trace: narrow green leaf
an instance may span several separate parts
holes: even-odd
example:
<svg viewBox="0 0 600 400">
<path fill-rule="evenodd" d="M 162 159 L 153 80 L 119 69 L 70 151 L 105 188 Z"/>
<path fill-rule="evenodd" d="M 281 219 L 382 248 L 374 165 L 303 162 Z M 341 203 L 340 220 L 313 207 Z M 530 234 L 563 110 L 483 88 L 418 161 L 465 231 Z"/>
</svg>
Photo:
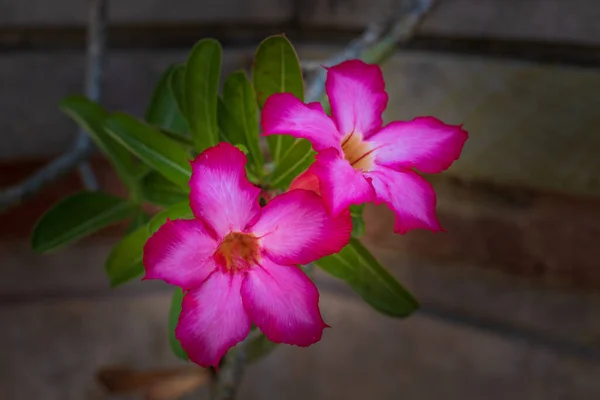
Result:
<svg viewBox="0 0 600 400">
<path fill-rule="evenodd" d="M 218 99 L 218 111 L 220 140 L 233 143 L 248 156 L 249 152 L 245 145 L 238 143 L 244 141 L 243 136 L 243 132 L 236 118 L 229 112 L 220 98 Z M 255 168 L 255 164 L 251 163 L 246 163 L 246 169 L 247 175 L 251 182 L 257 184 L 263 180 L 258 177 L 257 169 L 262 179 L 262 169 Z"/>
<path fill-rule="evenodd" d="M 104 123 L 108 114 L 101 106 L 83 96 L 78 95 L 65 97 L 60 103 L 61 110 L 71 117 L 77 124 L 87 132 L 98 147 L 108 158 L 124 184 L 131 190 L 135 183 L 138 172 L 132 155 L 121 145 L 108 135 L 104 128 Z"/>
<path fill-rule="evenodd" d="M 358 238 L 364 235 L 365 227 L 363 216 L 364 204 L 359 205 L 350 205 L 350 211 L 352 222 L 352 237 Z"/>
<path fill-rule="evenodd" d="M 170 89 L 180 112 L 184 116 L 186 116 L 185 101 L 184 91 L 185 69 L 185 65 L 178 65 L 174 67 L 169 79 Z"/>
<path fill-rule="evenodd" d="M 112 287 L 115 287 L 133 279 L 143 273 L 144 269 L 142 262 L 143 258 L 143 248 L 149 236 L 147 225 L 142 225 L 134 231 L 126 236 L 113 247 L 106 262 L 105 269 Z"/>
<path fill-rule="evenodd" d="M 270 185 L 271 187 L 281 189 L 286 189 L 295 177 L 308 168 L 314 161 L 314 152 L 311 147 L 311 143 L 304 139 L 300 139 L 293 143 L 293 144 L 283 156 L 273 172 L 271 176 Z"/>
<path fill-rule="evenodd" d="M 154 171 L 150 171 L 143 179 L 141 183 L 142 189 L 142 197 L 149 202 L 160 206 L 167 207 L 177 203 L 187 201 L 189 194 L 189 188 L 183 188 L 173 183 L 160 174 Z"/>
<path fill-rule="evenodd" d="M 284 35 L 276 35 L 266 39 L 260 44 L 255 56 L 252 74 L 254 88 L 258 105 L 262 109 L 268 97 L 275 93 L 291 93 L 303 102 L 304 93 L 302 72 L 297 55 L 292 45 Z M 293 145 L 295 139 L 286 135 L 275 135 L 267 137 L 271 155 L 274 161 L 278 162 L 286 151 Z"/>
<path fill-rule="evenodd" d="M 99 230 L 111 224 L 130 217 L 135 213 L 136 209 L 133 204 L 121 198 L 100 192 L 80 192 L 62 200 L 40 218 L 33 230 L 31 242 L 33 250 L 37 252 L 45 252 L 57 249 Z"/>
<path fill-rule="evenodd" d="M 241 144 L 236 144 L 235 147 L 239 149 L 241 151 L 246 155 L 250 154 L 248 149 L 245 145 Z"/>
<path fill-rule="evenodd" d="M 188 126 L 184 116 L 180 111 L 170 85 L 171 76 L 176 70 L 177 66 L 171 66 L 165 70 L 153 92 L 151 99 L 146 111 L 145 120 L 150 124 L 178 133 L 185 134 L 189 132 Z"/>
<path fill-rule="evenodd" d="M 274 35 L 264 40 L 259 46 L 256 53 L 253 68 L 253 81 L 258 104 L 261 109 L 269 96 L 275 93 L 291 93 L 302 101 L 303 100 L 304 92 L 302 73 L 298 57 L 290 41 L 283 35 Z"/>
<path fill-rule="evenodd" d="M 176 184 L 186 188 L 191 175 L 191 168 L 188 160 L 189 156 L 186 150 L 179 144 L 148 125 L 126 114 L 118 113 L 108 118 L 106 122 L 106 129 L 112 137 L 132 152 L 143 162 Z"/>
<path fill-rule="evenodd" d="M 203 39 L 196 44 L 189 55 L 184 75 L 184 93 L 185 115 L 190 127 L 192 138 L 196 146 L 196 151 L 201 151 L 218 143 L 219 137 L 217 118 L 217 109 L 218 87 L 220 75 L 222 52 L 219 42 L 213 39 Z"/>
<path fill-rule="evenodd" d="M 331 106 L 328 98 L 327 95 L 323 95 L 323 96 L 320 101 L 321 106 L 322 106 L 325 113 L 330 116 L 331 114 Z"/>
<path fill-rule="evenodd" d="M 248 155 L 250 160 L 256 167 L 256 171 L 262 171 L 263 159 L 259 144 L 259 129 L 258 110 L 256 104 L 254 91 L 252 85 L 246 75 L 243 71 L 238 71 L 229 75 L 224 84 L 223 93 L 223 103 L 232 117 L 236 120 L 240 130 L 238 134 L 240 136 L 231 139 L 237 140 L 232 144 L 243 144 L 249 151 Z"/>
<path fill-rule="evenodd" d="M 220 134 L 221 140 L 231 143 L 234 143 L 237 148 L 244 152 L 248 157 L 249 151 L 245 145 L 239 143 L 244 141 L 242 129 L 235 118 L 228 111 L 221 99 L 219 99 L 218 106 L 218 111 Z M 259 172 L 262 179 L 263 172 L 261 168 L 256 168 L 254 163 L 246 163 L 246 170 L 249 180 L 254 183 L 257 184 L 263 180 L 258 177 Z"/>
<path fill-rule="evenodd" d="M 165 135 L 171 139 L 186 147 L 192 148 L 193 147 L 193 143 L 191 139 L 186 135 L 175 131 L 171 131 L 167 129 L 158 127 L 158 130 Z"/>
<path fill-rule="evenodd" d="M 160 212 L 153 217 L 149 223 L 147 228 L 150 235 L 156 232 L 168 219 L 172 220 L 177 219 L 190 219 L 195 218 L 190 208 L 188 201 L 179 203 L 175 204 L 164 210 Z"/>
<path fill-rule="evenodd" d="M 217 106 L 218 124 L 219 128 L 220 140 L 229 142 L 230 143 L 240 143 L 244 141 L 242 129 L 237 120 L 227 108 L 222 99 L 218 98 Z"/>
<path fill-rule="evenodd" d="M 140 208 L 136 210 L 131 222 L 126 231 L 126 235 L 127 234 L 131 233 L 141 226 L 146 224 L 149 220 L 150 219 L 149 215 L 142 209 Z"/>
<path fill-rule="evenodd" d="M 377 310 L 387 315 L 395 317 L 406 317 L 418 308 L 418 303 L 410 293 L 388 272 L 379 263 L 357 239 L 351 238 L 350 243 L 340 252 L 316 261 L 317 265 L 332 275 L 347 282 L 367 303 Z"/>
<path fill-rule="evenodd" d="M 181 311 L 182 304 L 183 298 L 183 293 L 181 289 L 177 288 L 173 294 L 169 316 L 169 341 L 173 354 L 179 358 L 186 361 L 189 359 L 186 352 L 183 349 L 180 343 L 177 339 L 175 335 L 175 331 L 179 318 Z"/>
</svg>

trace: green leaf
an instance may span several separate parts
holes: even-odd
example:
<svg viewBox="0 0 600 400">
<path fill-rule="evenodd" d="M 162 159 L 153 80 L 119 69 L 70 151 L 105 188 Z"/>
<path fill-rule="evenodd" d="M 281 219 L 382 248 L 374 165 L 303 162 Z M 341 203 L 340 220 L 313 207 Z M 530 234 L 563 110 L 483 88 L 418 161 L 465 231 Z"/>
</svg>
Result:
<svg viewBox="0 0 600 400">
<path fill-rule="evenodd" d="M 217 106 L 218 124 L 219 126 L 220 140 L 229 142 L 234 144 L 243 142 L 244 140 L 242 128 L 239 123 L 239 122 L 227 108 L 222 99 L 219 97 Z"/>
<path fill-rule="evenodd" d="M 146 224 L 149 220 L 150 219 L 149 215 L 142 209 L 140 208 L 135 211 L 135 213 L 130 224 L 127 229 L 126 234 L 132 233 L 134 231 L 141 226 Z"/>
<path fill-rule="evenodd" d="M 110 281 L 111 286 L 115 287 L 124 283 L 142 274 L 144 270 L 142 262 L 143 258 L 143 248 L 149 236 L 147 225 L 142 225 L 134 231 L 126 236 L 118 243 L 114 246 L 106 262 L 105 269 Z"/>
<path fill-rule="evenodd" d="M 185 65 L 178 65 L 174 67 L 174 68 L 170 76 L 169 81 L 169 85 L 174 99 L 178 107 L 180 113 L 184 116 L 186 115 L 185 102 L 184 90 L 185 70 Z"/>
<path fill-rule="evenodd" d="M 331 114 L 331 106 L 328 98 L 327 95 L 323 95 L 320 101 L 321 106 L 322 106 L 325 113 L 330 116 Z"/>
<path fill-rule="evenodd" d="M 245 145 L 241 144 L 236 144 L 235 147 L 239 149 L 241 151 L 246 155 L 250 154 L 248 149 Z"/>
<path fill-rule="evenodd" d="M 179 109 L 170 85 L 171 76 L 176 70 L 177 66 L 171 66 L 163 73 L 154 91 L 146 111 L 145 120 L 149 123 L 173 132 L 184 134 L 189 131 L 185 118 Z"/>
<path fill-rule="evenodd" d="M 191 168 L 188 160 L 189 156 L 186 150 L 179 144 L 148 125 L 126 114 L 118 113 L 108 118 L 106 122 L 106 128 L 110 135 L 137 156 L 141 161 L 181 187 L 187 187 L 191 174 Z"/>
<path fill-rule="evenodd" d="M 257 361 L 263 357 L 269 354 L 277 347 L 277 343 L 272 342 L 267 339 L 265 335 L 261 333 L 261 334 L 247 343 L 245 348 L 247 361 L 250 363 Z"/>
<path fill-rule="evenodd" d="M 264 40 L 259 46 L 255 55 L 252 76 L 258 104 L 261 109 L 269 96 L 275 93 L 291 93 L 303 102 L 304 91 L 302 73 L 298 57 L 290 41 L 283 35 L 274 35 Z"/>
<path fill-rule="evenodd" d="M 418 308 L 418 303 L 414 298 L 392 275 L 388 273 L 370 253 L 357 239 L 351 238 L 349 244 L 340 252 L 316 261 L 317 265 L 332 275 L 347 282 L 367 303 L 377 310 L 387 315 L 395 317 L 406 317 Z"/>
<path fill-rule="evenodd" d="M 101 192 L 80 192 L 62 200 L 42 216 L 34 228 L 31 241 L 33 250 L 37 252 L 45 252 L 57 249 L 99 230 L 109 225 L 132 216 L 136 209 L 133 204 L 123 199 Z"/>
<path fill-rule="evenodd" d="M 171 206 L 155 215 L 151 220 L 148 225 L 148 233 L 151 235 L 157 231 L 168 219 L 172 220 L 177 219 L 190 219 L 195 218 L 190 208 L 188 200 Z"/>
<path fill-rule="evenodd" d="M 175 331 L 179 318 L 181 311 L 182 304 L 183 298 L 183 293 L 181 289 L 177 288 L 174 293 L 172 299 L 169 316 L 169 341 L 173 354 L 179 358 L 186 361 L 189 359 L 186 352 L 183 349 L 180 343 L 175 336 Z"/>
<path fill-rule="evenodd" d="M 132 156 L 123 146 L 115 141 L 104 129 L 104 123 L 108 114 L 101 106 L 83 96 L 77 96 L 65 97 L 60 103 L 61 110 L 71 117 L 77 124 L 87 132 L 98 147 L 108 158 L 124 184 L 131 190 L 134 186 L 139 172 Z"/>
<path fill-rule="evenodd" d="M 363 216 L 364 204 L 359 205 L 350 205 L 350 212 L 352 220 L 352 237 L 358 238 L 364 235 L 365 227 Z"/>
<path fill-rule="evenodd" d="M 254 88 L 258 105 L 262 109 L 268 97 L 275 93 L 291 93 L 303 102 L 304 93 L 302 73 L 297 55 L 292 45 L 284 35 L 276 35 L 266 39 L 260 44 L 255 56 L 252 74 Z M 267 137 L 270 153 L 274 161 L 278 162 L 286 151 L 293 145 L 294 139 L 287 135 L 274 135 Z"/>
<path fill-rule="evenodd" d="M 219 139 L 219 134 L 217 120 L 217 103 L 222 53 L 220 43 L 213 39 L 202 39 L 194 46 L 188 58 L 184 76 L 184 106 L 192 137 L 197 151 L 201 151 L 218 143 Z"/>
<path fill-rule="evenodd" d="M 155 171 L 150 171 L 143 179 L 141 183 L 142 187 L 142 195 L 145 200 L 151 203 L 165 207 L 188 200 L 189 194 L 189 188 L 183 188 L 173 183 Z"/>
<path fill-rule="evenodd" d="M 159 126 L 158 130 L 165 135 L 171 139 L 172 139 L 177 142 L 186 147 L 193 147 L 193 143 L 191 139 L 182 133 L 177 132 L 168 130 L 169 129 L 161 128 Z"/>
<path fill-rule="evenodd" d="M 243 71 L 237 71 L 228 76 L 224 84 L 223 93 L 223 103 L 231 115 L 237 122 L 240 131 L 235 132 L 235 136 L 230 136 L 234 144 L 243 144 L 249 151 L 249 159 L 256 167 L 256 171 L 262 171 L 263 159 L 259 144 L 258 112 L 255 100 L 255 95 L 252 85 L 246 75 Z"/>
<path fill-rule="evenodd" d="M 314 161 L 314 152 L 311 147 L 311 143 L 304 139 L 299 139 L 291 146 L 276 167 L 271 176 L 270 182 L 270 186 L 274 188 L 286 189 L 297 175 L 306 170 Z"/>
</svg>

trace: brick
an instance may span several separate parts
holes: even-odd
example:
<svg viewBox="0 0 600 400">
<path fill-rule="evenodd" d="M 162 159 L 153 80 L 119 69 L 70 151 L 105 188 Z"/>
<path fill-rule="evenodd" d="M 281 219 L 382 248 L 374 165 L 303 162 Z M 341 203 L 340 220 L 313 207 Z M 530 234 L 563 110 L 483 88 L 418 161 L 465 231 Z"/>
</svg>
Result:
<svg viewBox="0 0 600 400">
<path fill-rule="evenodd" d="M 110 23 L 169 22 L 182 22 L 186 21 L 203 22 L 210 22 L 226 20 L 249 20 L 259 22 L 267 22 L 280 21 L 289 17 L 291 10 L 291 2 L 287 0 L 207 0 L 192 2 L 181 0 L 130 0 L 126 1 L 109 2 L 109 19 Z M 88 17 L 88 3 L 76 0 L 58 0 L 51 5 L 43 0 L 25 0 L 0 5 L 0 24 L 8 26 L 55 25 L 82 25 L 87 23 Z"/>
<path fill-rule="evenodd" d="M 421 27 L 421 32 L 449 35 L 481 37 L 495 37 L 549 41 L 577 42 L 599 44 L 600 40 L 600 27 L 595 22 L 600 16 L 600 3 L 583 0 L 507 0 L 441 0 L 436 6 Z"/>
<path fill-rule="evenodd" d="M 488 37 L 548 41 L 580 42 L 594 44 L 600 43 L 600 28 L 596 22 L 600 16 L 600 4 L 584 0 L 509 0 L 509 7 L 506 0 L 442 0 L 437 2 L 417 32 L 425 34 L 471 37 Z M 390 11 L 398 3 L 394 0 L 382 0 L 365 2 L 358 0 L 335 1 L 327 0 L 312 0 L 304 2 L 300 12 L 301 20 L 313 23 L 330 24 L 334 23 L 345 26 L 362 27 L 374 17 Z"/>
<path fill-rule="evenodd" d="M 600 203 L 597 199 L 583 198 L 530 190 L 496 187 L 492 190 L 490 185 L 460 184 L 455 180 L 443 177 L 433 179 L 439 200 L 438 213 L 441 223 L 447 232 L 434 234 L 426 231 L 417 231 L 404 235 L 391 235 L 393 227 L 392 213 L 384 207 L 368 207 L 365 212 L 367 224 L 366 240 L 375 247 L 391 251 L 403 256 L 421 257 L 428 260 L 476 265 L 531 279 L 540 282 L 593 289 L 600 288 L 600 273 L 597 268 L 600 257 L 600 248 L 594 245 L 600 238 L 600 230 L 596 221 L 600 220 Z"/>
<path fill-rule="evenodd" d="M 600 15 L 600 7 L 597 2 L 585 0 L 511 0 L 510 8 L 506 6 L 506 0 L 441 0 L 434 8 L 421 27 L 419 33 L 454 36 L 511 38 L 549 41 L 558 41 L 600 44 L 600 29 L 596 23 Z M 207 0 L 200 2 L 192 2 L 181 0 L 131 0 L 110 3 L 110 23 L 122 24 L 162 22 L 173 23 L 183 22 L 206 23 L 233 21 L 248 23 L 279 24 L 293 19 L 308 26 L 316 24 L 346 28 L 362 28 L 375 17 L 389 11 L 397 0 L 375 0 L 367 2 L 356 0 L 310 0 L 299 2 L 288 0 Z M 75 0 L 59 0 L 49 3 L 43 0 L 24 0 L 0 5 L 0 25 L 7 26 L 57 25 L 65 26 L 86 24 L 88 18 L 87 3 Z"/>
</svg>

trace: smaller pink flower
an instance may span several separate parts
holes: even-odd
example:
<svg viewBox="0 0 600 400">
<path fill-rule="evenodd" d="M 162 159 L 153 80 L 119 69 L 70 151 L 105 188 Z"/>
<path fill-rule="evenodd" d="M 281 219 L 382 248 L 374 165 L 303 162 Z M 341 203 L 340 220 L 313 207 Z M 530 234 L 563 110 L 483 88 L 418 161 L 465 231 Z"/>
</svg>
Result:
<svg viewBox="0 0 600 400">
<path fill-rule="evenodd" d="M 288 189 L 288 191 L 299 189 L 309 190 L 314 192 L 319 195 L 321 195 L 320 188 L 320 183 L 318 177 L 309 169 L 305 171 L 296 177 L 291 183 Z"/>
<path fill-rule="evenodd" d="M 442 229 L 435 214 L 436 199 L 432 186 L 417 174 L 414 169 L 427 173 L 438 173 L 446 169 L 459 157 L 468 135 L 460 126 L 447 125 L 432 117 L 420 117 L 410 121 L 396 121 L 383 126 L 382 113 L 386 109 L 388 99 L 382 74 L 378 65 L 370 65 L 358 60 L 350 60 L 330 68 L 327 73 L 326 90 L 331 105 L 332 117 L 325 114 L 319 103 L 303 104 L 290 93 L 274 94 L 268 98 L 263 109 L 261 122 L 264 135 L 285 134 L 309 140 L 317 154 L 315 163 L 293 183 L 292 187 L 306 187 L 307 182 L 314 186 L 314 175 L 318 179 L 320 192 L 329 211 L 335 215 L 352 205 L 373 201 L 377 204 L 384 203 L 396 213 L 395 232 L 404 233 L 412 229 L 421 228 L 437 231 Z"/>
<path fill-rule="evenodd" d="M 253 323 L 273 342 L 307 346 L 320 340 L 325 326 L 318 307 L 319 294 L 314 284 L 297 266 L 340 251 L 350 241 L 351 219 L 348 212 L 335 217 L 330 216 L 318 195 L 308 190 L 294 190 L 275 197 L 262 209 L 259 204 L 260 189 L 250 184 L 245 173 L 246 156 L 239 150 L 228 143 L 220 143 L 199 155 L 192 163 L 190 204 L 196 219 L 167 221 L 147 242 L 144 248 L 143 264 L 146 270 L 145 279 L 159 279 L 182 288 L 186 291 L 175 335 L 192 361 L 204 367 L 216 366 L 227 350 L 246 337 Z"/>
</svg>

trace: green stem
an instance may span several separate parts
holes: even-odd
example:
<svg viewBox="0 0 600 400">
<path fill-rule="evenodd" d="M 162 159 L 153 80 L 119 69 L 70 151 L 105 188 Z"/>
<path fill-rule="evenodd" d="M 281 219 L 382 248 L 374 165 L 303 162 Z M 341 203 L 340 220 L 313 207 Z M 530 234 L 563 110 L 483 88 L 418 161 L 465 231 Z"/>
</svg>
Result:
<svg viewBox="0 0 600 400">
<path fill-rule="evenodd" d="M 246 339 L 230 350 L 225 357 L 213 379 L 213 385 L 211 391 L 211 400 L 235 400 L 238 388 L 241 381 L 247 360 L 246 347 L 251 341 L 262 333 L 257 329 L 249 333 Z"/>
</svg>

